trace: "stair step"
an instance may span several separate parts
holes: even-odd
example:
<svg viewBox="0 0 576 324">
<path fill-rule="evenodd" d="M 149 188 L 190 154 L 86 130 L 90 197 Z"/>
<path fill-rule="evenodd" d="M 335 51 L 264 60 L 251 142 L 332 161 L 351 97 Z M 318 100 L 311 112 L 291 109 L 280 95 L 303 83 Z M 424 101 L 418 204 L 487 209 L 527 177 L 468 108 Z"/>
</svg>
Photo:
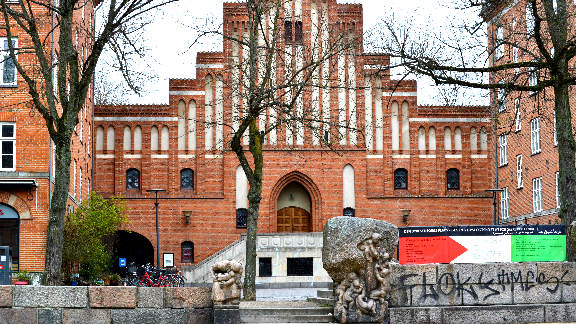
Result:
<svg viewBox="0 0 576 324">
<path fill-rule="evenodd" d="M 324 298 L 328 298 L 333 299 L 334 295 L 332 290 L 317 290 L 317 297 Z"/>
<path fill-rule="evenodd" d="M 317 304 L 321 306 L 333 306 L 334 304 L 334 299 L 332 298 L 313 297 L 312 297 L 310 298 L 308 298 L 308 300 Z"/>
<path fill-rule="evenodd" d="M 334 309 L 331 307 L 313 307 L 291 308 L 279 308 L 276 307 L 272 308 L 240 308 L 240 316 L 253 316 L 284 315 L 288 316 L 295 315 L 325 315 L 331 313 Z"/>
<path fill-rule="evenodd" d="M 284 316 L 278 315 L 256 316 L 247 316 L 241 314 L 240 319 L 240 323 L 329 323 L 334 321 L 332 314 L 322 315 L 288 315 Z"/>
</svg>

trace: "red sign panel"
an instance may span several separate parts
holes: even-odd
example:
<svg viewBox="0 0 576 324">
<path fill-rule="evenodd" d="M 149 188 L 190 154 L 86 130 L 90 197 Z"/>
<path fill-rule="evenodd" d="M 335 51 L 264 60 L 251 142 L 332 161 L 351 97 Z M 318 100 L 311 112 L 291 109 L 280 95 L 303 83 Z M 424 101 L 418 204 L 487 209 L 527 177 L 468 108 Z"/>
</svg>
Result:
<svg viewBox="0 0 576 324">
<path fill-rule="evenodd" d="M 0 265 L 0 270 L 4 270 L 4 265 Z"/>
<path fill-rule="evenodd" d="M 448 236 L 432 236 L 430 237 L 399 237 L 399 260 L 401 264 L 417 264 L 440 263 L 449 263 L 453 260 L 468 250 L 466 248 Z"/>
</svg>

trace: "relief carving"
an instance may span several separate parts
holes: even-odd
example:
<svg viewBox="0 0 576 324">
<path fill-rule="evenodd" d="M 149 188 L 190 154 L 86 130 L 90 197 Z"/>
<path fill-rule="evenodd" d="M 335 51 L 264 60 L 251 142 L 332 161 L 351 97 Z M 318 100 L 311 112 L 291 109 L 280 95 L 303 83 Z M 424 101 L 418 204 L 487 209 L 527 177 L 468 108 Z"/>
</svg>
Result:
<svg viewBox="0 0 576 324">
<path fill-rule="evenodd" d="M 216 263 L 212 265 L 213 280 L 212 299 L 215 304 L 238 304 L 241 293 L 241 280 L 243 269 L 242 263 L 230 260 L 224 260 Z"/>
</svg>

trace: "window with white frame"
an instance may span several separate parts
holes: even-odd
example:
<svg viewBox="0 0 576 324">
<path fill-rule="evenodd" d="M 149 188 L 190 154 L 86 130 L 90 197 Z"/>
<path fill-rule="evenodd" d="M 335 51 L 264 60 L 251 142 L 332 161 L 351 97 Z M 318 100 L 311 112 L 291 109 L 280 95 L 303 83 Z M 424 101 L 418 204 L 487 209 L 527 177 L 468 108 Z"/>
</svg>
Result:
<svg viewBox="0 0 576 324">
<path fill-rule="evenodd" d="M 540 118 L 538 117 L 531 120 L 531 152 L 532 154 L 536 154 L 541 152 L 540 139 Z"/>
<path fill-rule="evenodd" d="M 498 103 L 497 101 L 498 107 L 498 112 L 502 112 L 506 110 L 506 93 L 505 89 L 498 89 L 497 92 L 497 97 Z"/>
<path fill-rule="evenodd" d="M 15 169 L 16 152 L 15 147 L 16 136 L 15 123 L 0 123 L 0 151 L 1 157 L 0 170 L 5 171 L 14 171 Z"/>
<path fill-rule="evenodd" d="M 505 187 L 502 192 L 500 192 L 501 215 L 502 219 L 507 219 L 509 216 L 509 198 L 508 189 L 509 188 Z"/>
<path fill-rule="evenodd" d="M 521 131 L 522 127 L 521 119 L 520 100 L 519 98 L 516 98 L 514 103 L 515 109 L 515 130 L 516 132 Z"/>
<path fill-rule="evenodd" d="M 530 37 L 534 31 L 535 23 L 535 19 L 533 13 L 532 8 L 530 3 L 528 3 L 526 7 L 526 29 L 527 37 Z"/>
<path fill-rule="evenodd" d="M 533 179 L 533 211 L 536 212 L 540 212 L 543 210 L 542 207 L 542 179 L 543 178 L 539 177 Z"/>
<path fill-rule="evenodd" d="M 10 58 L 9 51 L 9 43 L 7 37 L 0 37 L 1 44 L 2 48 L 1 50 L 2 54 L 1 55 L 0 70 L 2 74 L 0 81 L 0 86 L 14 86 L 17 84 L 16 71 L 16 67 L 14 61 Z M 17 39 L 12 37 L 12 44 L 16 49 L 17 43 Z"/>
<path fill-rule="evenodd" d="M 506 134 L 503 134 L 499 136 L 499 165 L 502 166 L 507 164 L 508 163 L 507 156 L 507 138 Z"/>
<path fill-rule="evenodd" d="M 522 155 L 517 155 L 517 161 L 516 166 L 517 164 L 517 170 L 516 174 L 517 178 L 517 187 L 518 189 L 523 188 L 522 166 Z"/>
<path fill-rule="evenodd" d="M 497 60 L 501 59 L 504 55 L 504 43 L 503 45 L 504 37 L 504 31 L 503 26 L 498 26 L 496 32 L 496 45 L 495 43 L 496 49 L 496 58 Z"/>
<path fill-rule="evenodd" d="M 528 85 L 531 86 L 537 86 L 538 82 L 538 73 L 537 69 L 533 68 L 529 71 L 528 80 Z M 531 91 L 531 95 L 532 94 L 536 93 L 536 91 Z"/>
<path fill-rule="evenodd" d="M 553 136 L 554 146 L 556 146 L 558 145 L 557 132 L 557 123 L 556 114 L 554 110 L 553 112 L 553 124 L 554 122 L 553 129 Z"/>
<path fill-rule="evenodd" d="M 559 172 L 556 172 L 555 175 L 555 185 L 556 203 L 556 207 L 559 208 L 560 208 L 560 202 L 559 185 Z"/>
<path fill-rule="evenodd" d="M 514 63 L 518 63 L 519 59 L 519 51 L 518 47 L 513 47 L 513 61 Z M 516 75 L 517 73 L 518 75 L 519 69 L 517 66 L 514 70 Z"/>
<path fill-rule="evenodd" d="M 557 13 L 557 7 L 558 9 L 557 0 L 553 0 L 552 3 L 553 1 L 553 8 L 555 13 Z"/>
</svg>

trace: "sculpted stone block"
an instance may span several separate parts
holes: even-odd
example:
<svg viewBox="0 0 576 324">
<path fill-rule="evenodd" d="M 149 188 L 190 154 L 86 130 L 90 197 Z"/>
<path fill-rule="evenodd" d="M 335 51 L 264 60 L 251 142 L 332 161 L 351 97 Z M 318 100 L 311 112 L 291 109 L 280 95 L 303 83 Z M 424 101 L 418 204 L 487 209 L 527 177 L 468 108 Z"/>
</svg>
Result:
<svg viewBox="0 0 576 324">
<path fill-rule="evenodd" d="M 243 269 L 242 265 L 238 262 L 230 260 L 224 260 L 216 263 L 212 265 L 213 278 L 212 299 L 215 304 L 238 304 L 241 293 L 241 281 Z"/>
<path fill-rule="evenodd" d="M 335 318 L 342 323 L 379 323 L 388 322 L 389 317 L 388 302 L 390 298 L 392 257 L 398 240 L 398 232 L 395 226 L 385 222 L 372 219 L 345 217 L 337 217 L 329 220 L 325 226 L 323 235 L 324 243 L 322 254 L 324 267 L 336 284 L 334 314 Z"/>
</svg>

